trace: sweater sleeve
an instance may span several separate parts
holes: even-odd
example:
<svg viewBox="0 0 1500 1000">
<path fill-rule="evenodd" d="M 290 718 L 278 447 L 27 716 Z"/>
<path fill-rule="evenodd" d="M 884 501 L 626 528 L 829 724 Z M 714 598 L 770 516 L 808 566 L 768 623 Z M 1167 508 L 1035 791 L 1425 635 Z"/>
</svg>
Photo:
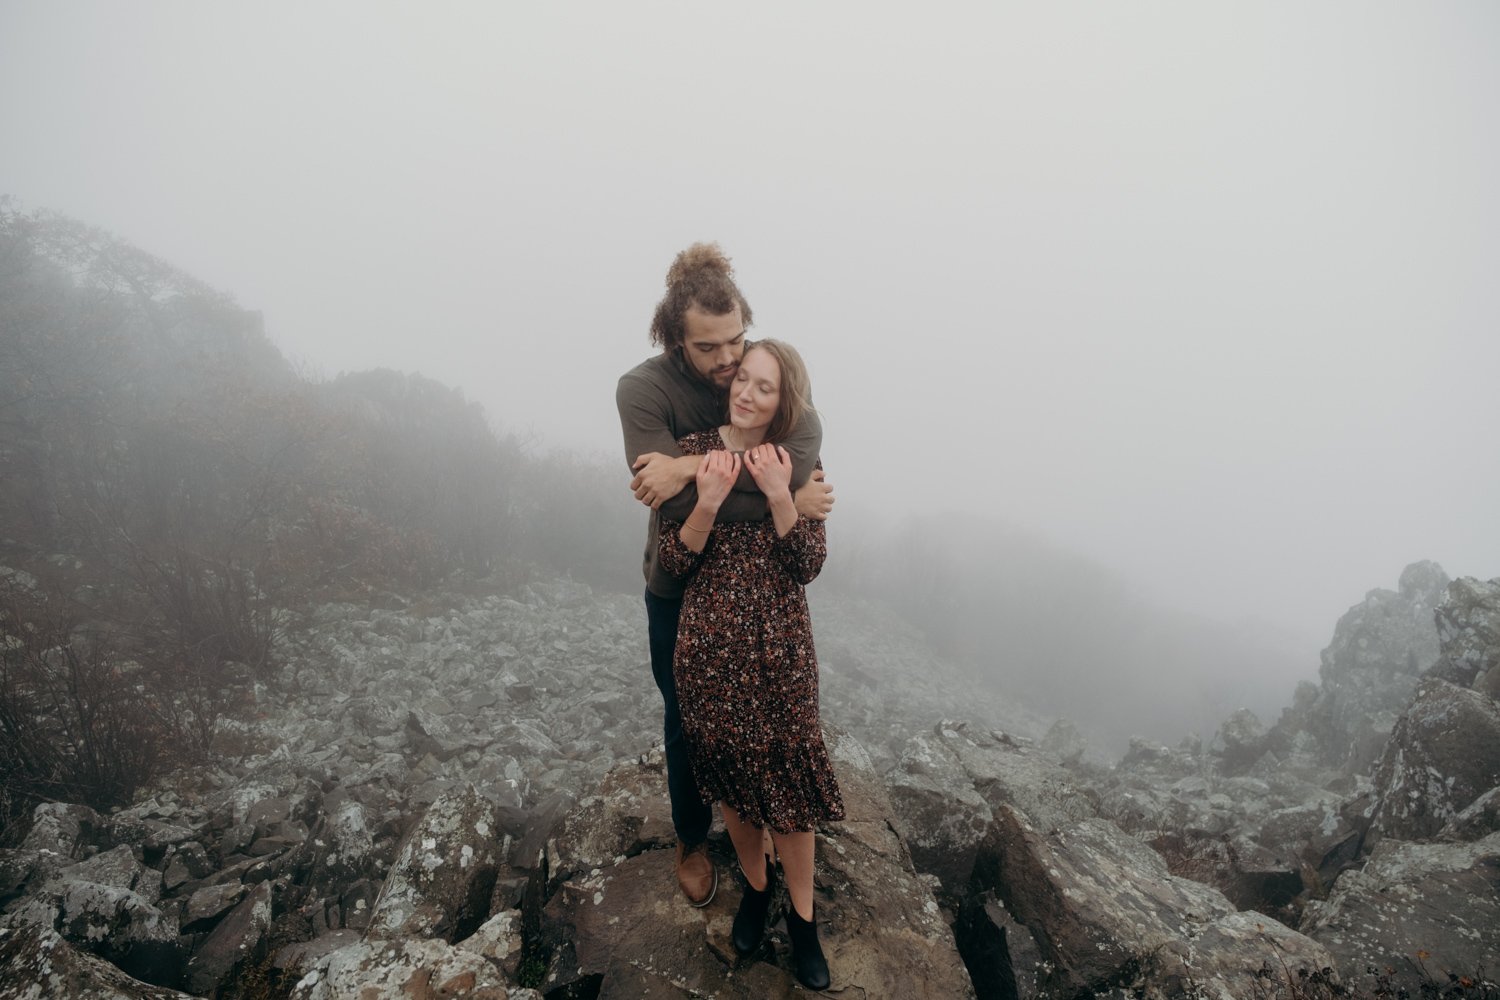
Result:
<svg viewBox="0 0 1500 1000">
<path fill-rule="evenodd" d="M 635 372 L 628 372 L 618 380 L 616 398 L 621 425 L 627 466 L 632 468 L 639 455 L 654 452 L 675 456 L 682 454 L 671 429 L 669 401 L 661 390 Z"/>
</svg>

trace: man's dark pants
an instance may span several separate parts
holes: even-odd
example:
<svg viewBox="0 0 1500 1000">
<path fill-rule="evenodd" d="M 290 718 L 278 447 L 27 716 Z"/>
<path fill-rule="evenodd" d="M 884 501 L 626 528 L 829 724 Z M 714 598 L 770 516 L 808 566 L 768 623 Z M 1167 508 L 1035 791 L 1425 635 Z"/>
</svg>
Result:
<svg viewBox="0 0 1500 1000">
<path fill-rule="evenodd" d="M 712 820 L 712 808 L 703 802 L 694 781 L 675 688 L 673 663 L 682 598 L 663 598 L 647 590 L 645 594 L 652 673 L 665 702 L 664 730 L 667 776 L 673 823 L 679 842 L 692 847 L 706 840 Z"/>
</svg>

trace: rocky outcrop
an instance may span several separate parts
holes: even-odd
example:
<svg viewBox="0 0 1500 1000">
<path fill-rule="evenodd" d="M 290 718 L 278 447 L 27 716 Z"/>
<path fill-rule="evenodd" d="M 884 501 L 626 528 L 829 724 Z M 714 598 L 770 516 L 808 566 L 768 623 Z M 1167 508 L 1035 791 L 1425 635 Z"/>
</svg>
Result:
<svg viewBox="0 0 1500 1000">
<path fill-rule="evenodd" d="M 930 732 L 918 734 L 906 743 L 894 768 L 885 777 L 895 821 L 920 870 L 937 876 L 951 900 L 965 893 L 979 847 L 994 826 L 996 810 L 1005 805 L 1019 810 L 1042 827 L 1066 826 L 1097 814 L 1097 796 L 1070 772 L 1022 738 L 945 719 Z"/>
<path fill-rule="evenodd" d="M 601 796 L 585 799 L 557 834 L 555 852 L 561 877 L 543 915 L 541 933 L 552 954 L 542 990 L 548 996 L 572 990 L 602 997 L 791 997 L 800 993 L 789 967 L 789 946 L 781 929 L 773 930 L 764 954 L 741 961 L 736 956 L 728 936 L 740 895 L 729 845 L 721 836 L 711 840 L 722 875 L 717 897 L 701 911 L 688 906 L 675 889 L 671 852 L 650 831 L 664 821 L 657 764 L 650 760 L 624 766 L 609 776 Z M 817 911 L 835 990 L 846 995 L 950 998 L 972 996 L 972 987 L 949 930 L 925 882 L 915 873 L 901 839 L 891 830 L 891 809 L 867 752 L 849 735 L 831 731 L 826 737 L 846 805 L 847 819 L 818 831 L 816 858 Z"/>
<path fill-rule="evenodd" d="M 1402 991 L 1412 996 L 1444 995 L 1462 978 L 1481 980 L 1500 969 L 1500 940 L 1495 929 L 1500 926 L 1500 832 L 1469 844 L 1423 844 L 1382 841 L 1362 870 L 1345 873 L 1328 899 L 1308 905 L 1300 929 L 1329 949 L 1348 984 L 1371 994 L 1393 996 Z"/>
<path fill-rule="evenodd" d="M 187 1000 L 191 995 L 174 990 L 151 985 L 132 978 L 109 962 L 74 948 L 53 930 L 32 926 L 17 929 L 0 929 L 0 1000 L 49 1000 L 53 998 L 89 998 L 93 1000 Z"/>
<path fill-rule="evenodd" d="M 1035 978 L 1037 995 L 1061 997 L 1099 996 L 1120 989 L 1144 997 L 1253 996 L 1265 969 L 1315 972 L 1331 964 L 1330 955 L 1314 941 L 1261 914 L 1238 911 L 1220 892 L 1196 882 L 1171 875 L 1157 853 L 1103 819 L 1087 819 L 1062 829 L 1035 828 L 1017 809 L 1000 807 L 992 833 L 982 846 L 972 882 L 975 890 L 992 892 L 1018 924 L 1025 927 L 1038 946 L 1040 963 L 1012 953 L 1008 963 L 1015 973 Z"/>
<path fill-rule="evenodd" d="M 1459 686 L 1485 689 L 1491 697 L 1500 697 L 1500 603 L 1500 578 L 1486 582 L 1466 577 L 1454 581 L 1449 585 L 1445 599 L 1436 612 L 1435 620 L 1442 655 L 1431 671 L 1434 676 Z"/>
<path fill-rule="evenodd" d="M 1405 840 L 1432 838 L 1482 795 L 1500 785 L 1500 704 L 1481 693 L 1435 679 L 1425 681 L 1401 718 L 1380 762 L 1375 781 L 1378 802 L 1374 818 L 1375 826 L 1383 835 Z"/>
<path fill-rule="evenodd" d="M 1378 758 L 1399 714 L 1406 706 L 1421 674 L 1436 662 L 1440 651 L 1433 611 L 1444 599 L 1449 580 L 1437 563 L 1421 562 L 1408 566 L 1401 574 L 1397 591 L 1374 589 L 1340 618 L 1329 646 L 1321 652 L 1320 685 L 1289 708 L 1266 736 L 1265 748 L 1279 759 L 1300 752 L 1344 774 L 1366 774 Z"/>
<path fill-rule="evenodd" d="M 429 807 L 419 823 L 409 832 L 385 881 L 366 932 L 370 939 L 393 939 L 409 937 L 439 937 L 451 943 L 469 936 L 489 915 L 490 900 L 500 861 L 500 824 L 495 804 L 481 798 L 471 785 L 460 791 L 444 793 Z"/>
<path fill-rule="evenodd" d="M 672 834 L 656 741 L 660 704 L 646 677 L 637 599 L 598 598 L 566 582 L 422 613 L 330 605 L 316 611 L 317 627 L 284 651 L 288 665 L 237 738 L 266 752 L 185 771 L 109 817 L 60 803 L 43 808 L 23 848 L 0 852 L 0 946 L 51 955 L 109 996 L 168 996 L 172 987 L 208 995 L 247 974 L 304 998 L 369 997 L 773 996 L 794 994 L 784 932 L 774 929 L 764 955 L 740 962 L 727 939 L 740 886 L 727 876 L 713 905 L 697 912 L 680 900 L 670 875 Z M 818 834 L 819 907 L 838 990 L 903 995 L 1029 997 L 1096 989 L 1165 998 L 1206 990 L 1266 996 L 1268 947 L 1314 968 L 1321 954 L 1261 911 L 1295 924 L 1304 904 L 1334 887 L 1342 913 L 1357 913 L 1351 872 L 1380 805 L 1387 853 L 1410 835 L 1489 843 L 1500 813 L 1483 769 L 1487 621 L 1477 598 L 1448 615 L 1455 663 L 1479 664 L 1470 688 L 1429 680 L 1446 708 L 1420 698 L 1397 727 L 1402 762 L 1378 788 L 1323 759 L 1331 706 L 1361 684 L 1308 685 L 1276 728 L 1237 712 L 1207 747 L 1194 738 L 1172 748 L 1139 739 L 1111 770 L 1090 762 L 1078 731 L 1059 723 L 1037 743 L 966 701 L 964 681 L 923 662 L 921 644 L 849 629 L 826 643 L 822 622 L 841 618 L 820 607 L 825 717 L 864 728 L 829 735 L 850 813 Z M 1325 661 L 1353 671 L 1392 661 L 1379 622 L 1403 601 L 1414 608 L 1432 580 L 1409 569 L 1400 595 L 1375 594 L 1347 617 Z M 1433 875 L 1454 908 L 1481 894 L 1490 863 L 1477 856 L 1464 872 Z M 1429 764 L 1445 774 L 1441 786 L 1409 794 Z M 735 867 L 722 834 L 711 843 L 725 874 Z"/>
</svg>

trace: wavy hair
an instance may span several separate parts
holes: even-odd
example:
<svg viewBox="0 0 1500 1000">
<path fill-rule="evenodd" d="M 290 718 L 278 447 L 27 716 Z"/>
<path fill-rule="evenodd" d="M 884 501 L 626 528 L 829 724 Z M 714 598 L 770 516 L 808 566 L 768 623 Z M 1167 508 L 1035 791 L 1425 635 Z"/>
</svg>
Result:
<svg viewBox="0 0 1500 1000">
<path fill-rule="evenodd" d="M 695 243 L 677 255 L 666 276 L 666 292 L 656 307 L 650 330 L 651 342 L 668 350 L 681 348 L 685 339 L 684 313 L 695 304 L 701 311 L 716 315 L 726 315 L 738 305 L 743 323 L 748 328 L 752 322 L 751 308 L 733 279 L 733 270 L 730 260 L 716 243 Z"/>
</svg>

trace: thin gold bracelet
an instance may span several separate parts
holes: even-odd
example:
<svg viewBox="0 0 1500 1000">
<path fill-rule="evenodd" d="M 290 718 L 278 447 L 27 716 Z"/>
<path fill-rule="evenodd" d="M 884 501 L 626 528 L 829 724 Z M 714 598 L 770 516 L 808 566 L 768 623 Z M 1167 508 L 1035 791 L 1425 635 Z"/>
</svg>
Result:
<svg viewBox="0 0 1500 1000">
<path fill-rule="evenodd" d="M 705 535 L 711 533 L 712 529 L 712 525 L 708 528 L 703 528 L 684 522 L 683 527 Z"/>
</svg>

